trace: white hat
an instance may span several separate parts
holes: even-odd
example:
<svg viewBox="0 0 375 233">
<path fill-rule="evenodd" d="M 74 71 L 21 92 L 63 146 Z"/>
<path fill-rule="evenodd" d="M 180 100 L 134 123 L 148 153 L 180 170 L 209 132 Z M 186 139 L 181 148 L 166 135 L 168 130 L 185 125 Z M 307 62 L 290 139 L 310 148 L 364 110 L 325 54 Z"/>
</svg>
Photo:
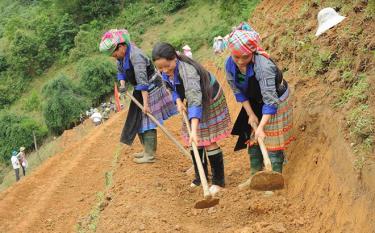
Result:
<svg viewBox="0 0 375 233">
<path fill-rule="evenodd" d="M 25 147 L 20 147 L 20 150 L 21 152 L 25 150 Z"/>
<path fill-rule="evenodd" d="M 218 40 L 222 40 L 224 38 L 220 36 L 217 37 Z"/>
<path fill-rule="evenodd" d="M 186 50 L 191 50 L 191 48 L 187 45 L 186 45 L 181 49 Z"/>
<path fill-rule="evenodd" d="M 341 22 L 341 21 L 345 19 L 346 18 L 342 16 L 337 13 L 334 9 L 329 7 L 330 8 L 325 8 L 321 10 L 320 11 L 318 14 L 318 22 L 319 26 L 315 36 L 319 36 L 329 29 Z"/>
</svg>

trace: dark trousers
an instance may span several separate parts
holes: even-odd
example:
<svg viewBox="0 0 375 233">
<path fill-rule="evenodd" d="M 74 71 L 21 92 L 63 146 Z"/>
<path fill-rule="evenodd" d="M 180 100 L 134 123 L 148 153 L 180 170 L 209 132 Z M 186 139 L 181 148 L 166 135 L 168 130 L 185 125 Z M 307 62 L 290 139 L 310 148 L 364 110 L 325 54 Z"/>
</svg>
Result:
<svg viewBox="0 0 375 233">
<path fill-rule="evenodd" d="M 19 169 L 19 168 L 15 169 L 14 168 L 16 179 L 16 181 L 19 181 L 20 180 Z"/>
<path fill-rule="evenodd" d="M 208 172 L 208 164 L 207 157 L 208 155 L 208 160 L 210 161 L 212 177 L 212 183 L 213 185 L 217 185 L 223 187 L 225 186 L 224 171 L 224 167 L 223 156 L 222 152 L 220 148 L 215 149 L 207 152 L 207 156 L 204 148 L 200 148 L 198 151 L 201 159 L 203 168 L 206 176 L 207 178 Z M 191 151 L 193 163 L 194 165 L 195 174 L 195 178 L 193 181 L 194 184 L 199 185 L 201 184 L 201 179 L 200 181 L 199 173 L 196 161 L 192 151 Z"/>
<path fill-rule="evenodd" d="M 25 167 L 21 165 L 23 173 L 23 177 L 24 176 L 26 175 L 26 167 Z"/>
</svg>

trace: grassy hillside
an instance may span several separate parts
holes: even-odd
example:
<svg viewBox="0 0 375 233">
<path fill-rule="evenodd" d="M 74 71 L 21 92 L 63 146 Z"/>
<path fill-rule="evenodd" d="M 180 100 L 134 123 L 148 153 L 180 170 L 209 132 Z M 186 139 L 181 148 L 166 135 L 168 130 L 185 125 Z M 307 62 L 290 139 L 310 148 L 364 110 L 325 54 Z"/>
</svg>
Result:
<svg viewBox="0 0 375 233">
<path fill-rule="evenodd" d="M 229 1 L 218 0 L 204 1 L 193 0 L 179 1 L 162 0 L 124 1 L 113 0 L 108 3 L 118 10 L 114 11 L 107 9 L 105 1 L 98 1 L 99 8 L 92 4 L 75 0 L 68 4 L 64 4 L 62 0 L 40 1 L 4 1 L 0 3 L 1 15 L 8 16 L 0 18 L 0 61 L 4 61 L 4 69 L 0 71 L 0 89 L 4 94 L 0 99 L 0 128 L 1 126 L 1 116 L 14 113 L 20 116 L 24 116 L 35 124 L 48 129 L 48 134 L 41 134 L 37 143 L 42 144 L 48 137 L 60 134 L 61 130 L 71 128 L 78 119 L 78 113 L 91 105 L 96 105 L 102 97 L 98 96 L 94 98 L 87 93 L 93 92 L 82 83 L 82 73 L 87 72 L 98 74 L 93 78 L 106 79 L 95 66 L 87 67 L 80 65 L 84 62 L 115 63 L 113 59 L 98 53 L 98 45 L 102 33 L 111 28 L 127 28 L 131 35 L 132 40 L 149 54 L 154 43 L 158 41 L 167 41 L 175 45 L 179 50 L 184 44 L 188 44 L 193 50 L 194 57 L 199 60 L 209 59 L 212 55 L 211 44 L 214 36 L 227 34 L 232 26 L 249 17 L 259 1 L 255 0 Z M 10 151 L 20 146 L 17 137 L 25 129 L 21 129 L 12 134 L 0 134 L 0 163 L 9 163 Z M 65 93 L 75 93 L 85 104 L 71 102 L 68 106 L 76 109 L 51 109 L 51 103 L 58 104 L 71 94 Z M 60 129 L 52 128 L 51 123 L 56 126 L 56 122 L 51 122 L 51 111 L 55 111 L 52 120 L 57 118 L 62 114 L 67 114 L 71 121 L 61 125 Z M 47 85 L 63 85 L 61 75 L 71 80 L 63 89 L 52 88 L 50 93 L 43 92 Z M 115 75 L 105 84 L 109 87 L 106 95 L 110 95 Z M 29 136 L 26 145 L 29 151 L 33 149 L 33 138 Z M 4 131 L 11 132 L 16 130 L 4 122 L 3 127 Z M 21 53 L 23 46 L 30 49 L 37 48 L 33 53 Z M 226 17 L 234 9 L 243 9 L 234 16 Z M 14 138 L 13 142 L 4 143 L 5 138 L 10 138 Z M 85 10 L 75 10 L 85 4 Z M 0 167 L 0 182 L 4 175 Z M 108 73 L 116 72 L 110 66 Z M 16 43 L 18 36 L 23 40 Z M 18 61 L 19 57 L 27 59 Z M 57 34 L 66 36 L 56 37 Z M 33 60 L 33 65 L 29 64 Z"/>
</svg>

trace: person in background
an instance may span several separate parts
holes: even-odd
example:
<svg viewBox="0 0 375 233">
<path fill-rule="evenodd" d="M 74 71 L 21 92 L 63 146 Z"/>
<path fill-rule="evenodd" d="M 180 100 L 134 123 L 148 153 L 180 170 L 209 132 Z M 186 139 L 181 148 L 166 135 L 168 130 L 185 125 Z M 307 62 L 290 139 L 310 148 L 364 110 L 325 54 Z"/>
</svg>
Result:
<svg viewBox="0 0 375 233">
<path fill-rule="evenodd" d="M 221 54 L 224 50 L 224 42 L 222 37 L 220 36 L 216 37 L 214 39 L 214 44 L 213 46 L 214 52 L 216 55 Z"/>
<path fill-rule="evenodd" d="M 24 177 L 26 174 L 26 168 L 28 167 L 28 163 L 26 157 L 25 151 L 25 147 L 20 147 L 20 151 L 17 156 L 21 165 Z"/>
<path fill-rule="evenodd" d="M 16 178 L 16 181 L 19 181 L 20 177 L 19 173 L 20 165 L 19 160 L 17 156 L 18 155 L 17 151 L 13 150 L 15 151 L 12 151 L 11 161 L 13 169 L 14 169 Z"/>
<path fill-rule="evenodd" d="M 188 45 L 186 45 L 182 48 L 183 50 L 184 55 L 192 59 L 193 58 L 192 54 L 191 49 Z"/>
<path fill-rule="evenodd" d="M 104 120 L 108 120 L 109 119 L 110 109 L 111 108 L 107 107 L 103 110 L 102 115 Z"/>
<path fill-rule="evenodd" d="M 214 37 L 214 40 L 212 48 L 213 48 L 215 55 L 217 53 L 216 50 L 217 50 L 217 46 L 218 42 L 217 37 Z"/>
<path fill-rule="evenodd" d="M 101 124 L 102 120 L 102 116 L 96 107 L 93 111 L 94 113 L 90 116 L 90 120 L 91 118 L 95 126 L 97 126 Z"/>
</svg>

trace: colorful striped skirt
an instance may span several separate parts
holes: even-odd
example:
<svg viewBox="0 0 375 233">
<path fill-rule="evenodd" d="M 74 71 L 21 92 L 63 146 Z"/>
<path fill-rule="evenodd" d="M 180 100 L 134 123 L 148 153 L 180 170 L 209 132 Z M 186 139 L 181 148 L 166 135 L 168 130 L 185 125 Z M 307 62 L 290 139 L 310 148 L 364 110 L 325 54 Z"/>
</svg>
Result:
<svg viewBox="0 0 375 233">
<path fill-rule="evenodd" d="M 276 114 L 272 116 L 268 123 L 265 125 L 264 130 L 266 137 L 264 141 L 268 151 L 272 151 L 285 150 L 287 146 L 290 142 L 294 140 L 292 131 L 293 125 L 293 117 L 292 119 L 293 112 L 293 108 L 292 104 L 290 100 L 290 94 L 288 89 L 280 98 L 281 102 L 278 106 L 278 109 Z"/>
<path fill-rule="evenodd" d="M 224 93 L 221 87 L 216 95 L 211 101 L 206 117 L 200 120 L 199 127 L 197 134 L 198 138 L 198 146 L 207 146 L 220 140 L 223 139 L 229 135 L 231 131 L 231 122 L 229 112 Z M 189 146 L 189 138 L 185 122 L 183 122 L 182 131 L 183 140 L 186 146 Z"/>
<path fill-rule="evenodd" d="M 162 125 L 165 120 L 178 113 L 177 108 L 173 101 L 171 94 L 167 91 L 165 86 L 163 84 L 161 87 L 157 87 L 149 92 L 148 100 L 151 113 Z M 157 128 L 157 126 L 147 115 L 142 112 L 142 121 L 139 133 L 142 133 L 149 130 Z"/>
</svg>

